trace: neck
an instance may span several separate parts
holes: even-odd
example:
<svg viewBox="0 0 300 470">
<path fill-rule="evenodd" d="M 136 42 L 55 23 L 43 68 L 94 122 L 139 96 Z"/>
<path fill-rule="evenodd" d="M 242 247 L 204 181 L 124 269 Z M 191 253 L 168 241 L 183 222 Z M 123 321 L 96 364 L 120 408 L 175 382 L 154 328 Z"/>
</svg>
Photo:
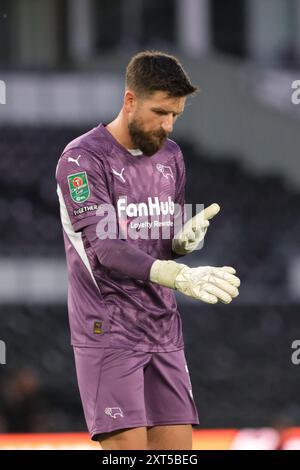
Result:
<svg viewBox="0 0 300 470">
<path fill-rule="evenodd" d="M 119 143 L 123 146 L 128 149 L 133 149 L 135 148 L 133 144 L 128 130 L 128 126 L 127 122 L 124 117 L 122 111 L 120 111 L 119 115 L 105 127 Z"/>
</svg>

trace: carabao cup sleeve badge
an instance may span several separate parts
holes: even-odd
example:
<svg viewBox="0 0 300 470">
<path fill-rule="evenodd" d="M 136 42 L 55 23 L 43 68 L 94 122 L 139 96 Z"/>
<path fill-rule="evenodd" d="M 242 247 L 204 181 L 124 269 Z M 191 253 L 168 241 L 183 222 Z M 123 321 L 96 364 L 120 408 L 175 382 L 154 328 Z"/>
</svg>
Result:
<svg viewBox="0 0 300 470">
<path fill-rule="evenodd" d="M 87 200 L 90 194 L 90 190 L 89 186 L 88 179 L 86 172 L 78 172 L 80 173 L 73 174 L 68 176 L 68 181 L 71 197 L 73 201 L 77 203 L 81 203 Z"/>
</svg>

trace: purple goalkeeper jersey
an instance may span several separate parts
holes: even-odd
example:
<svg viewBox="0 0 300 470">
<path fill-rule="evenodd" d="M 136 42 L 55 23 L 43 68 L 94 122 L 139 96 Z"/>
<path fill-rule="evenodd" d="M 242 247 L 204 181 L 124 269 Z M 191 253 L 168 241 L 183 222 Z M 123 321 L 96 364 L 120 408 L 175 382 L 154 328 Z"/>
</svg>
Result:
<svg viewBox="0 0 300 470">
<path fill-rule="evenodd" d="M 173 351 L 183 348 L 182 325 L 173 290 L 151 282 L 149 278 L 150 267 L 155 259 L 165 260 L 175 258 L 171 246 L 177 205 L 183 207 L 184 201 L 185 171 L 183 156 L 177 144 L 168 138 L 157 153 L 150 157 L 144 155 L 139 151 L 129 151 L 118 142 L 106 128 L 105 124 L 101 124 L 68 144 L 58 162 L 56 177 L 68 272 L 68 306 L 72 345 L 77 346 L 123 348 L 151 352 Z M 112 225 L 107 231 L 107 221 L 112 221 L 103 210 L 108 207 L 112 208 L 115 215 L 115 235 L 127 250 L 138 249 L 143 258 L 137 257 L 130 268 L 137 275 L 131 276 L 117 269 L 112 270 L 102 263 L 85 233 L 85 228 L 97 223 L 97 231 L 105 248 L 105 236 L 113 234 Z M 115 266 L 121 265 L 122 250 L 114 250 L 109 255 L 113 260 Z"/>
</svg>

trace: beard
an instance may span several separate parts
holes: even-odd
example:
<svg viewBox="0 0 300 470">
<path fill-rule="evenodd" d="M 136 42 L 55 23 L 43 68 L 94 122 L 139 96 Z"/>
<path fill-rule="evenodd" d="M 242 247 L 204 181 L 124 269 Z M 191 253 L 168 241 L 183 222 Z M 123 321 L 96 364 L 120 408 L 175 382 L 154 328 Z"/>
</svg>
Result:
<svg viewBox="0 0 300 470">
<path fill-rule="evenodd" d="M 140 149 L 144 155 L 148 156 L 152 156 L 159 150 L 160 150 L 164 143 L 167 138 L 166 132 L 162 129 L 155 131 L 151 131 L 147 132 L 143 130 L 141 125 L 137 119 L 133 119 L 131 123 L 128 124 L 128 128 L 131 139 L 135 147 Z"/>
</svg>

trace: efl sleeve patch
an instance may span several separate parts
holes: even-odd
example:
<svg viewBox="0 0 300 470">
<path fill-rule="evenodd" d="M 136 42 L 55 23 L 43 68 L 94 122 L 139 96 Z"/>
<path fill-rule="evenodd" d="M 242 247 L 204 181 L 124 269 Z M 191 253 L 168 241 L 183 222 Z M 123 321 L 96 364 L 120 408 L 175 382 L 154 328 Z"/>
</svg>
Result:
<svg viewBox="0 0 300 470">
<path fill-rule="evenodd" d="M 87 174 L 84 170 L 84 172 L 81 172 L 73 174 L 68 176 L 68 180 L 69 188 L 72 200 L 77 203 L 81 203 L 86 201 L 89 197 L 90 195 L 90 191 Z"/>
</svg>

